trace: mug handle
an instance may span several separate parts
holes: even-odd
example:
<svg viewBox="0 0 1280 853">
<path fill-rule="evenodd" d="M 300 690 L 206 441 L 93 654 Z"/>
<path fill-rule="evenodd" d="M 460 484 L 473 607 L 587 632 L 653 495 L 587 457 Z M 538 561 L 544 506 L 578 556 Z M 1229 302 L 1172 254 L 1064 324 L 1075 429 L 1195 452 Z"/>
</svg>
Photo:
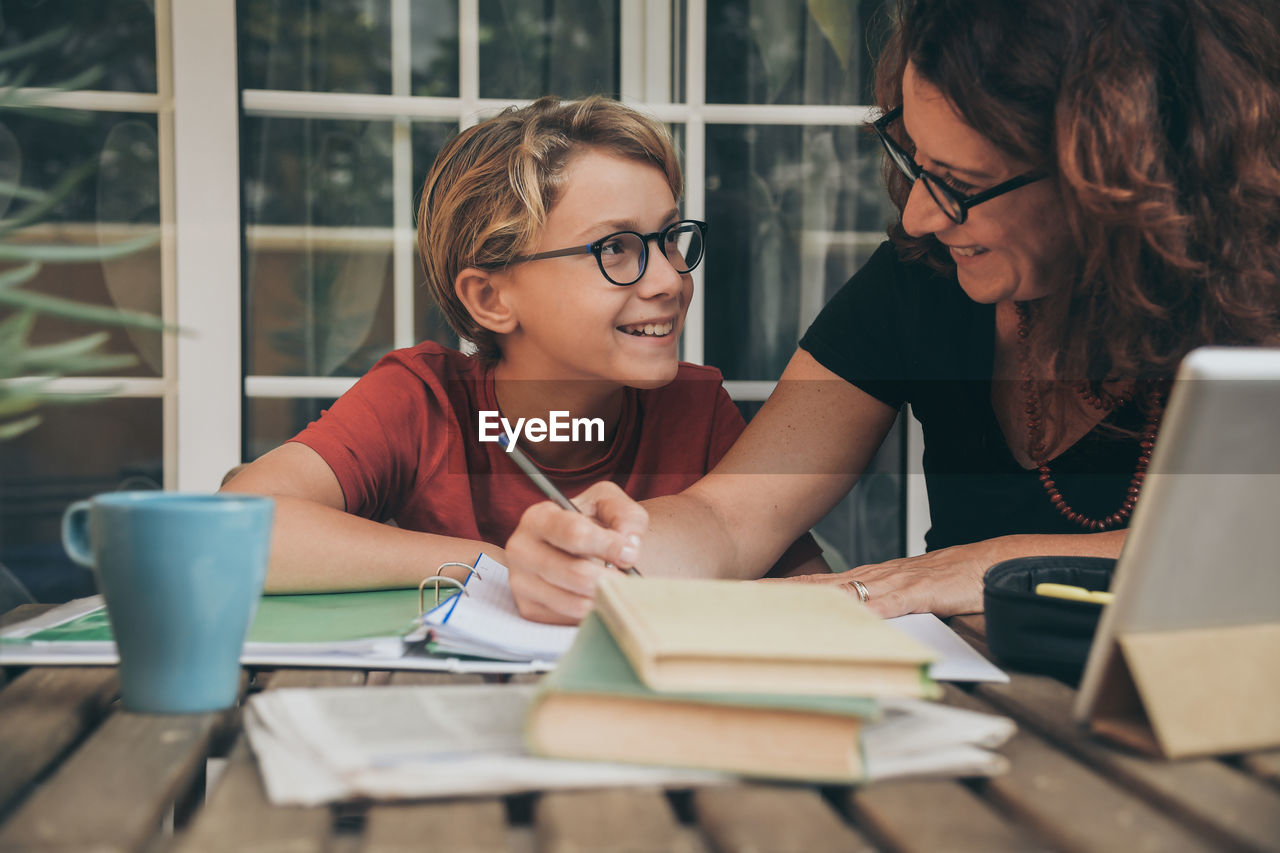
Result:
<svg viewBox="0 0 1280 853">
<path fill-rule="evenodd" d="M 94 565 L 89 539 L 89 530 L 88 521 L 91 501 L 83 500 L 72 503 L 64 513 L 62 520 L 61 537 L 64 548 L 71 559 L 82 566 L 93 569 Z"/>
</svg>

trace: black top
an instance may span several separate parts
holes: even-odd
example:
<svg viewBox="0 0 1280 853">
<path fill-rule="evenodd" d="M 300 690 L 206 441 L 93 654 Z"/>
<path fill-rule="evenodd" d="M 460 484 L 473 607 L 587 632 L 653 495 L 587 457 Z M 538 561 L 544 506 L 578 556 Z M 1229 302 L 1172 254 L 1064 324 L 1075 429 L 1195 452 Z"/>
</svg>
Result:
<svg viewBox="0 0 1280 853">
<path fill-rule="evenodd" d="M 800 346 L 828 369 L 894 408 L 909 402 L 924 431 L 924 461 L 932 526 L 925 539 L 929 550 L 1016 533 L 1082 533 L 1083 529 L 1062 517 L 1043 490 L 1037 470 L 1021 468 L 1010 451 L 991 402 L 995 336 L 995 307 L 971 301 L 952 274 L 940 274 L 923 264 L 900 262 L 894 247 L 886 241 L 828 303 L 801 339 Z M 1137 437 L 1097 427 L 1049 463 L 1055 482 L 1070 507 L 1092 518 L 1105 518 L 1118 510 L 1125 497 L 1139 452 Z M 1105 422 L 1140 432 L 1144 418 L 1138 406 L 1130 404 L 1115 411 Z"/>
</svg>

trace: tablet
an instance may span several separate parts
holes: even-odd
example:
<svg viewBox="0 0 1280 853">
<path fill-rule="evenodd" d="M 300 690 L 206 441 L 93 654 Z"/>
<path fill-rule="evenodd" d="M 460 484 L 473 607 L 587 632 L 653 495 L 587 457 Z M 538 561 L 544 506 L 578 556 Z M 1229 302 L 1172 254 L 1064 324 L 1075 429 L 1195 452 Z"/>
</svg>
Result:
<svg viewBox="0 0 1280 853">
<path fill-rule="evenodd" d="M 1190 353 L 1181 364 L 1112 585 L 1115 601 L 1105 609 L 1092 645 L 1075 707 L 1077 720 L 1093 719 L 1122 654 L 1117 638 L 1197 630 L 1280 625 L 1280 348 L 1203 348 Z M 1257 678 L 1275 683 L 1280 660 L 1269 660 L 1270 675 L 1258 671 Z M 1203 687 L 1189 682 L 1179 686 L 1183 694 Z M 1212 665 L 1188 661 L 1186 672 Z M 1233 659 L 1222 646 L 1217 663 Z M 1276 632 L 1268 630 L 1263 641 L 1272 646 Z M 1232 677 L 1252 676 L 1247 667 Z M 1211 658 L 1215 650 L 1206 648 L 1202 657 Z"/>
</svg>

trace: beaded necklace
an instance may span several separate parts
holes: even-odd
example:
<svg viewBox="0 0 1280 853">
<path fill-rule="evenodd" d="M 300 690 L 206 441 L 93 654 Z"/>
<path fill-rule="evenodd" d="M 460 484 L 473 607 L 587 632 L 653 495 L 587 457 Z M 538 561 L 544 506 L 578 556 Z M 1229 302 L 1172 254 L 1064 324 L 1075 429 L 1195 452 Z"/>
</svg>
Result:
<svg viewBox="0 0 1280 853">
<path fill-rule="evenodd" d="M 1146 474 L 1163 410 L 1159 391 L 1153 388 L 1146 397 L 1148 416 L 1139 443 L 1140 451 L 1134 473 L 1123 501 L 1115 512 L 1103 518 L 1092 518 L 1075 510 L 1068 504 L 1055 483 L 1049 466 L 1043 418 L 1042 395 L 1032 375 L 1029 340 L 1029 307 L 1024 303 L 1016 302 L 1018 355 L 1022 378 L 1021 387 L 1024 397 L 1024 411 L 1027 417 L 1028 451 L 1037 468 L 1040 482 L 1051 502 L 1064 518 L 1091 533 L 1117 528 L 1132 515 Z M 1084 380 L 1076 385 L 1078 395 L 1097 411 L 1109 412 L 1130 402 L 1133 396 L 1132 390 L 1113 396 L 1103 396 L 1093 392 Z"/>
</svg>

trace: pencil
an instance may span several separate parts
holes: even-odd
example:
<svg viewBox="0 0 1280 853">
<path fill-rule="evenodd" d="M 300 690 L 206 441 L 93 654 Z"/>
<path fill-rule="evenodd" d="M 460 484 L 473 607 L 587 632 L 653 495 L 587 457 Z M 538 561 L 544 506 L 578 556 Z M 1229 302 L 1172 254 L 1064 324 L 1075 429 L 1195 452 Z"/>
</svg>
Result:
<svg viewBox="0 0 1280 853">
<path fill-rule="evenodd" d="M 565 509 L 582 514 L 580 509 L 575 505 L 559 490 L 518 446 L 510 445 L 507 435 L 500 435 L 498 441 L 511 457 L 515 463 L 550 500 Z M 624 570 L 627 574 L 639 577 L 640 573 L 634 566 Z M 606 562 L 606 567 L 617 568 L 613 564 Z"/>
</svg>

